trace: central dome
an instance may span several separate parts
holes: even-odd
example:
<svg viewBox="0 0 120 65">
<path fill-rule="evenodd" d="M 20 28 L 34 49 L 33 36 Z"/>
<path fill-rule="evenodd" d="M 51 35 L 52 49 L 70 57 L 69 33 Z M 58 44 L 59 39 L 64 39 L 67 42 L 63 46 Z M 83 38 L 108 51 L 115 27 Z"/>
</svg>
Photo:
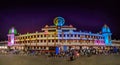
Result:
<svg viewBox="0 0 120 65">
<path fill-rule="evenodd" d="M 59 26 L 63 26 L 65 22 L 64 18 L 62 17 L 56 17 L 54 20 L 54 25 Z"/>
</svg>

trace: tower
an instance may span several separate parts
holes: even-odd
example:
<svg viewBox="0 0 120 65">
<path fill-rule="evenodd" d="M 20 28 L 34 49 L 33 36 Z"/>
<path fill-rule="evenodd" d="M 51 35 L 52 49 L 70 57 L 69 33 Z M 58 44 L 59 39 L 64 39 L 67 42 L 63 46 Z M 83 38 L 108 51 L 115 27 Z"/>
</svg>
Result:
<svg viewBox="0 0 120 65">
<path fill-rule="evenodd" d="M 17 33 L 16 29 L 13 27 L 10 29 L 9 28 L 8 39 L 8 46 L 10 46 L 14 45 L 15 41 L 14 43 L 15 37 L 15 36 Z"/>
<path fill-rule="evenodd" d="M 111 36 L 112 34 L 109 27 L 105 24 L 102 29 L 102 36 L 104 37 L 105 45 L 111 45 L 112 44 L 111 40 Z"/>
</svg>

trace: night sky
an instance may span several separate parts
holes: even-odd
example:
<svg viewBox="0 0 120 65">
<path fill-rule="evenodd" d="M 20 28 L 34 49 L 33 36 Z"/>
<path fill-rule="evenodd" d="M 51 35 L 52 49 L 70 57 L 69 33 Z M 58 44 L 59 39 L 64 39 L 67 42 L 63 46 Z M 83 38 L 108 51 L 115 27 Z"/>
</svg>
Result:
<svg viewBox="0 0 120 65">
<path fill-rule="evenodd" d="M 97 1 L 84 1 L 78 2 L 78 0 L 70 0 L 66 1 L 56 0 L 51 0 L 49 1 L 45 0 L 43 1 L 38 2 L 32 1 L 8 1 L 0 2 L 0 40 L 7 40 L 7 38 L 8 30 L 13 26 L 16 28 L 19 33 L 24 34 L 22 33 L 41 31 L 41 28 L 45 26 L 46 24 L 49 25 L 53 25 L 53 19 L 58 16 L 60 16 L 64 18 L 66 22 L 65 21 L 65 25 L 69 25 L 71 24 L 75 27 L 76 27 L 79 32 L 79 30 L 84 31 L 90 31 L 95 33 L 100 32 L 104 24 L 107 24 L 110 28 L 113 35 L 112 34 L 112 39 L 120 39 L 120 34 L 119 30 L 120 26 L 120 9 L 119 2 L 114 0 Z"/>
</svg>

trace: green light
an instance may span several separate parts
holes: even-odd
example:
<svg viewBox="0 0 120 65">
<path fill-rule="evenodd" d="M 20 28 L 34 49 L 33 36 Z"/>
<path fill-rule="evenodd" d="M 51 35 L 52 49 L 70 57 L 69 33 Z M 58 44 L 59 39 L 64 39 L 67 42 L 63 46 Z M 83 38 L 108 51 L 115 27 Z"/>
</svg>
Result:
<svg viewBox="0 0 120 65">
<path fill-rule="evenodd" d="M 13 34 L 11 33 L 17 34 L 17 30 L 13 27 L 9 30 L 9 34 Z"/>
<path fill-rule="evenodd" d="M 64 18 L 62 17 L 56 17 L 54 20 L 55 27 L 56 26 L 63 26 L 65 22 Z"/>
</svg>

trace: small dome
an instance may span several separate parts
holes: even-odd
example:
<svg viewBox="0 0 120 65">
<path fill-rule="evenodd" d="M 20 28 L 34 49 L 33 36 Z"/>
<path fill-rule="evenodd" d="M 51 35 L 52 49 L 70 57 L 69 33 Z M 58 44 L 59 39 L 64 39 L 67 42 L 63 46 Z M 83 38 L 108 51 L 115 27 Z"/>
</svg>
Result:
<svg viewBox="0 0 120 65">
<path fill-rule="evenodd" d="M 72 27 L 74 26 L 70 25 L 68 26 Z"/>
<path fill-rule="evenodd" d="M 110 33 L 110 28 L 105 24 L 102 29 L 102 33 L 107 33 L 105 32 Z"/>
<path fill-rule="evenodd" d="M 9 30 L 9 34 L 17 34 L 17 30 L 13 27 L 10 29 Z"/>
<path fill-rule="evenodd" d="M 45 25 L 45 27 L 48 27 L 48 25 Z"/>
</svg>

